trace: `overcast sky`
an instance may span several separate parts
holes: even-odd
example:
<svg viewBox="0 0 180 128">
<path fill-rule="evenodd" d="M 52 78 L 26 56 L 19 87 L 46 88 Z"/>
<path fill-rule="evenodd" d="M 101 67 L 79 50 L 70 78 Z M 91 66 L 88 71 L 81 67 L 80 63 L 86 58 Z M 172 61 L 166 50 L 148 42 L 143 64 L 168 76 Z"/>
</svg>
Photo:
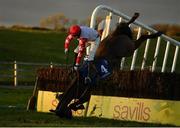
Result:
<svg viewBox="0 0 180 128">
<path fill-rule="evenodd" d="M 138 20 L 146 24 L 165 23 L 176 24 L 180 24 L 180 0 L 0 0 L 0 25 L 7 25 L 18 24 L 31 25 L 38 26 L 39 24 L 41 19 L 57 13 L 62 13 L 67 17 L 69 18 L 82 20 L 87 18 L 87 17 L 91 16 L 92 12 L 96 6 L 101 5 L 99 4 L 107 5 L 115 9 L 120 11 L 125 14 L 131 16 L 135 12 L 140 12 L 140 17 Z"/>
</svg>

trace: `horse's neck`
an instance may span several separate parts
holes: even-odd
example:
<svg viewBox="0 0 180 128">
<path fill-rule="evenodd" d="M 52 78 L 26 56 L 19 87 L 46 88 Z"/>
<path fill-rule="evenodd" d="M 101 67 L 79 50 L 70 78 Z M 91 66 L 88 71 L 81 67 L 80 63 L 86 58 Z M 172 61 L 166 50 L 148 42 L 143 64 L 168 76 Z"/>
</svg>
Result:
<svg viewBox="0 0 180 128">
<path fill-rule="evenodd" d="M 117 58 L 119 59 L 113 59 L 109 60 L 111 67 L 113 70 L 119 70 L 120 68 L 120 66 L 121 58 Z"/>
<path fill-rule="evenodd" d="M 107 36 L 100 44 L 96 52 L 95 58 L 98 59 L 104 59 L 108 61 L 111 67 L 111 68 L 115 69 L 120 67 L 120 63 L 121 57 L 117 56 L 116 53 L 116 52 L 118 52 L 113 50 L 114 46 L 113 45 L 117 46 L 116 45 L 116 42 L 112 42 L 114 41 L 113 38 L 115 38 L 113 34 L 111 34 Z"/>
<path fill-rule="evenodd" d="M 117 31 L 115 31 L 109 36 L 114 37 L 121 35 L 121 33 L 116 30 Z"/>
</svg>

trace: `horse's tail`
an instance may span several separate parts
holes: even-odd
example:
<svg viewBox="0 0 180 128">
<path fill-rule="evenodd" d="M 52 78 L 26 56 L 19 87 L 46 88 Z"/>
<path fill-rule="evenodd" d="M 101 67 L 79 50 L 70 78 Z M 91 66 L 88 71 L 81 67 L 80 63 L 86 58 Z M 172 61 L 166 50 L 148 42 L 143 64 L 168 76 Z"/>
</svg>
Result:
<svg viewBox="0 0 180 128">
<path fill-rule="evenodd" d="M 134 16 L 128 21 L 130 22 L 127 22 L 128 25 L 132 23 L 139 17 L 139 13 L 136 12 L 135 14 L 134 12 Z"/>
</svg>

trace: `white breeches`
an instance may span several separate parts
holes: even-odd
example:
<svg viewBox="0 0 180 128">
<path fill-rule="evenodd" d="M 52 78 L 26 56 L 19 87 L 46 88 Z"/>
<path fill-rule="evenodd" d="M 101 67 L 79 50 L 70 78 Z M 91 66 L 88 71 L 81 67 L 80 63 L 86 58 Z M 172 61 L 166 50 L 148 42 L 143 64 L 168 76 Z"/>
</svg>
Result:
<svg viewBox="0 0 180 128">
<path fill-rule="evenodd" d="M 86 57 L 88 58 L 85 58 L 89 61 L 95 60 L 94 59 L 95 54 L 100 42 L 100 37 L 99 37 L 94 41 L 88 41 L 86 44 L 86 48 L 87 52 L 86 53 Z M 79 49 L 79 46 L 77 46 L 74 51 L 76 53 L 78 53 Z M 87 51 L 87 49 L 88 47 L 89 49 Z"/>
</svg>

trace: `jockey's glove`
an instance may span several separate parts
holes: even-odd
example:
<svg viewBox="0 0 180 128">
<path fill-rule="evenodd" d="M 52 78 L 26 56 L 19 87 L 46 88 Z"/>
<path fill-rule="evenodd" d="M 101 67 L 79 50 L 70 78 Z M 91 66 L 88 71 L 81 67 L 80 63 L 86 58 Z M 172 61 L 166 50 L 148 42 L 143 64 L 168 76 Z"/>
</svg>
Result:
<svg viewBox="0 0 180 128">
<path fill-rule="evenodd" d="M 85 81 L 84 79 L 85 84 L 90 84 L 92 80 L 91 79 L 88 75 L 86 78 L 85 76 Z"/>
<path fill-rule="evenodd" d="M 68 49 L 66 48 L 64 51 L 65 55 L 66 54 L 68 53 Z"/>
<path fill-rule="evenodd" d="M 78 71 L 79 67 L 79 65 L 74 65 L 73 69 L 76 71 Z"/>
</svg>

